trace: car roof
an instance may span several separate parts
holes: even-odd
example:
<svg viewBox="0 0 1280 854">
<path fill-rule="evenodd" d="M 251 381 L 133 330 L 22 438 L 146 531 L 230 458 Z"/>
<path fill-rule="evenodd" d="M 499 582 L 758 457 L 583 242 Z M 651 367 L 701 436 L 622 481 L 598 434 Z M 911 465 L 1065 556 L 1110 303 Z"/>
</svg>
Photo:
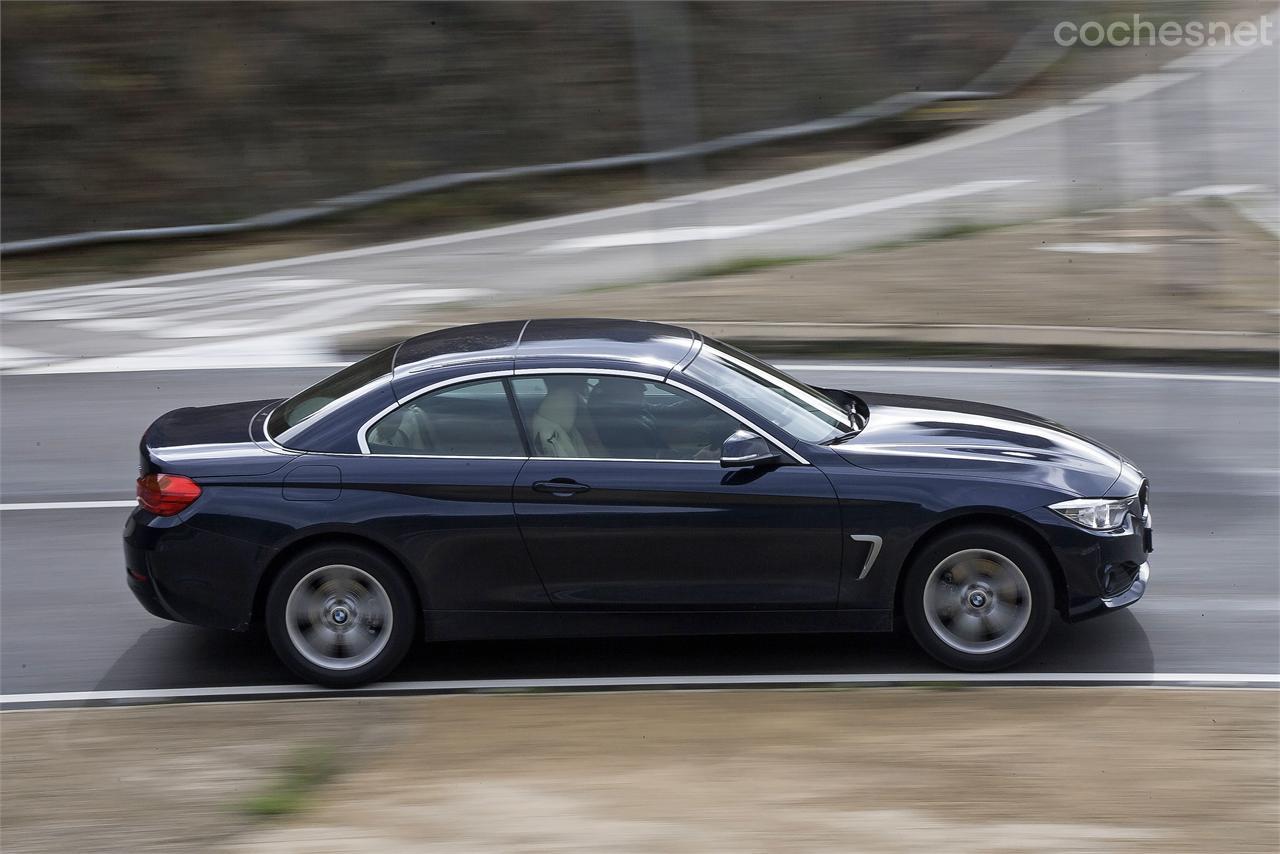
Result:
<svg viewBox="0 0 1280 854">
<path fill-rule="evenodd" d="M 589 367 L 598 364 L 623 362 L 665 375 L 687 358 L 701 340 L 701 335 L 682 327 L 654 322 L 595 318 L 555 318 L 496 322 L 449 328 L 410 338 L 401 344 L 394 357 L 393 374 L 397 376 L 456 365 L 488 363 L 500 368 L 504 362 L 513 367 L 522 362 L 538 367 Z"/>
</svg>

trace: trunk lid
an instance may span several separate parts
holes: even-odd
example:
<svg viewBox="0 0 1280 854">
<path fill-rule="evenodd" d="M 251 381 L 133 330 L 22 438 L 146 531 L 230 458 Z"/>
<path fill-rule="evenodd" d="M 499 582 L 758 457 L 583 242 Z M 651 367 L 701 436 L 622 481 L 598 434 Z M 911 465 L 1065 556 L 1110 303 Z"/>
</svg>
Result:
<svg viewBox="0 0 1280 854">
<path fill-rule="evenodd" d="M 267 441 L 260 425 L 268 412 L 279 400 L 269 399 L 172 410 L 156 419 L 143 434 L 140 446 L 140 473 L 144 475 L 158 472 L 197 477 L 267 474 L 280 468 L 297 455 L 278 448 Z"/>
</svg>

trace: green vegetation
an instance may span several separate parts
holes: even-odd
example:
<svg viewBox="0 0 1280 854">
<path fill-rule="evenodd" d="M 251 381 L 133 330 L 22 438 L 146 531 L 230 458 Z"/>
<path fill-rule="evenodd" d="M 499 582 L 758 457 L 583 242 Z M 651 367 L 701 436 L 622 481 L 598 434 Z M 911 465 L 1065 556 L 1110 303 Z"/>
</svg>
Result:
<svg viewBox="0 0 1280 854">
<path fill-rule="evenodd" d="M 867 247 L 859 251 L 873 252 L 894 250 L 924 243 L 962 238 L 1026 224 L 1027 223 L 995 223 L 957 222 L 930 229 L 915 237 L 887 241 Z"/>
<path fill-rule="evenodd" d="M 304 807 L 310 794 L 317 788 L 333 776 L 335 769 L 335 750 L 329 745 L 312 745 L 295 749 L 285 764 L 263 788 L 240 804 L 240 811 L 252 816 L 263 817 L 281 816 L 296 813 Z"/>
<path fill-rule="evenodd" d="M 679 277 L 682 279 L 711 278 L 747 273 L 776 267 L 822 260 L 834 257 L 830 255 L 814 255 L 812 256 L 774 256 L 752 257 L 732 260 L 718 264 L 696 269 Z"/>
</svg>

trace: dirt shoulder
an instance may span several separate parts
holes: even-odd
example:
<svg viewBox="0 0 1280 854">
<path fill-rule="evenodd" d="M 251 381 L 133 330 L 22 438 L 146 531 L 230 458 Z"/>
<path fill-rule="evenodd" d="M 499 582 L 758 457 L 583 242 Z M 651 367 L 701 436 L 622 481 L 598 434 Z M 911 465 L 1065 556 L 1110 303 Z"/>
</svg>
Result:
<svg viewBox="0 0 1280 854">
<path fill-rule="evenodd" d="M 478 695 L 225 704 L 7 713 L 3 717 L 3 844 L 6 851 L 416 851 L 775 851 L 921 851 L 1273 851 L 1280 842 L 1280 692 L 1075 688 L 875 689 Z M 327 779 L 288 801 L 293 812 L 273 818 L 251 817 L 245 809 L 292 785 L 281 770 L 309 752 L 326 756 Z"/>
<path fill-rule="evenodd" d="M 1125 208 L 971 233 L 962 228 L 927 239 L 818 259 L 749 258 L 728 268 L 706 270 L 683 280 L 457 308 L 438 308 L 402 327 L 350 338 L 349 350 L 363 352 L 433 328 L 508 318 L 594 316 L 675 321 L 711 334 L 778 352 L 845 348 L 866 352 L 874 345 L 991 353 L 1062 349 L 1094 355 L 1151 353 L 1201 359 L 1217 352 L 1255 353 L 1275 359 L 1280 292 L 1277 287 L 1280 241 L 1227 206 L 1211 202 L 1158 200 Z"/>
</svg>

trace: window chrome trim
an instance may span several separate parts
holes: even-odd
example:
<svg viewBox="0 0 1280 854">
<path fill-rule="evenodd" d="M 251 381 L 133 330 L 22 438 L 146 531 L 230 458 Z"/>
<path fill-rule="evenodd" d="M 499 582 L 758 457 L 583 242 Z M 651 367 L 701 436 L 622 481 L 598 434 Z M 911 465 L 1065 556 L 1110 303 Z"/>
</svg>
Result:
<svg viewBox="0 0 1280 854">
<path fill-rule="evenodd" d="M 361 425 L 356 437 L 361 453 L 349 455 L 399 458 L 456 459 L 493 459 L 510 460 L 523 459 L 616 462 L 719 464 L 719 460 L 686 460 L 640 459 L 600 457 L 576 458 L 533 455 L 519 457 L 503 456 L 483 456 L 396 454 L 374 453 L 368 448 L 367 433 L 382 418 L 420 396 L 451 386 L 487 379 L 554 374 L 596 376 L 620 376 L 640 379 L 660 385 L 669 385 L 697 398 L 728 414 L 773 444 L 801 465 L 812 465 L 809 461 L 750 420 L 697 389 L 657 373 L 611 368 L 555 368 L 525 368 L 476 373 L 461 377 L 453 377 L 424 387 L 380 411 Z"/>
<path fill-rule="evenodd" d="M 719 465 L 719 460 L 673 459 L 651 458 L 622 458 L 600 457 L 562 457 L 534 455 L 527 459 L 541 461 L 587 462 L 659 463 L 678 464 L 704 464 Z"/>
<path fill-rule="evenodd" d="M 266 443 L 273 448 L 291 455 L 298 456 L 308 453 L 305 451 L 289 448 L 281 444 L 274 439 L 266 429 L 266 425 L 271 416 L 283 401 L 270 407 L 263 418 L 262 430 Z M 260 444 L 253 437 L 251 431 L 250 438 L 255 444 Z M 255 419 L 259 416 L 255 415 Z"/>
<path fill-rule="evenodd" d="M 881 549 L 883 541 L 880 536 L 874 535 L 851 534 L 849 539 L 859 542 L 870 543 L 870 551 L 856 580 L 860 581 L 866 578 L 876 560 Z"/>
</svg>

